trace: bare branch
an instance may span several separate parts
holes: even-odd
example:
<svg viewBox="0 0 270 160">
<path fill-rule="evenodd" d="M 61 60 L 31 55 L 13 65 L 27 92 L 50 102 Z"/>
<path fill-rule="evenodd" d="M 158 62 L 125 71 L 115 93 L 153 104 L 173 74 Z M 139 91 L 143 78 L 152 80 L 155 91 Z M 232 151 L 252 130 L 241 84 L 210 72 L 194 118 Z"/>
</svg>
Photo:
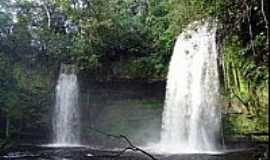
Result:
<svg viewBox="0 0 270 160">
<path fill-rule="evenodd" d="M 91 127 L 92 130 L 96 131 L 96 132 L 106 136 L 120 139 L 124 139 L 128 144 L 129 146 L 120 151 L 119 153 L 114 156 L 114 157 L 118 157 L 125 153 L 126 151 L 130 150 L 136 152 L 140 152 L 147 156 L 153 160 L 158 160 L 158 159 L 154 157 L 154 156 L 142 149 L 132 144 L 132 143 L 126 136 L 122 135 L 115 135 L 109 134 L 95 128 Z"/>
<path fill-rule="evenodd" d="M 261 0 L 261 9 L 263 16 L 266 26 L 267 34 L 266 32 L 267 36 L 267 43 L 269 46 L 269 25 L 264 9 L 264 0 Z"/>
<path fill-rule="evenodd" d="M 45 3 L 42 3 L 42 5 L 44 8 L 46 12 L 47 18 L 47 25 L 49 29 L 51 25 L 51 14 L 48 7 Z"/>
</svg>

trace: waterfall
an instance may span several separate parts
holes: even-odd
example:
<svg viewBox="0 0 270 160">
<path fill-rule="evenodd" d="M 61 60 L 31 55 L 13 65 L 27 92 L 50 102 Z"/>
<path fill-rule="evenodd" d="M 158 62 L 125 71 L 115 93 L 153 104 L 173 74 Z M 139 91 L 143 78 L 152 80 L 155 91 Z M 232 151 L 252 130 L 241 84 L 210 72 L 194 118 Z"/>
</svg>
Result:
<svg viewBox="0 0 270 160">
<path fill-rule="evenodd" d="M 59 78 L 58 79 L 56 89 L 56 101 L 54 113 L 53 129 L 54 135 L 54 144 L 66 146 L 80 144 L 80 114 L 78 102 L 78 97 L 79 93 L 78 86 L 76 71 L 75 67 L 72 65 L 68 65 L 62 64 L 60 70 Z"/>
<path fill-rule="evenodd" d="M 165 104 L 162 119 L 162 127 L 160 149 L 166 152 L 173 152 L 177 153 L 182 152 L 195 152 L 214 151 L 219 148 L 220 128 L 221 114 L 218 102 L 219 94 L 219 87 L 217 59 L 218 54 L 216 44 L 216 24 L 211 22 L 196 22 L 189 25 L 185 31 L 178 36 L 170 63 L 167 79 Z"/>
</svg>

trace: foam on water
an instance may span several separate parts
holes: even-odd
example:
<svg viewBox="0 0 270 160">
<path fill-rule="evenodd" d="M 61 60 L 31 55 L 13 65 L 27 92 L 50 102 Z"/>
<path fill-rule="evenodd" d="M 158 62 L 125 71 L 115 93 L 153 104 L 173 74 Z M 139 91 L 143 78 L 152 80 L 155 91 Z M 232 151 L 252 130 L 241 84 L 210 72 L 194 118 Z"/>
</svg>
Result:
<svg viewBox="0 0 270 160">
<path fill-rule="evenodd" d="M 79 148 L 83 147 L 84 148 L 89 147 L 85 145 L 75 144 L 65 143 L 67 144 L 63 143 L 63 144 L 58 143 L 55 143 L 51 144 L 40 145 L 41 147 L 56 148 Z"/>
</svg>

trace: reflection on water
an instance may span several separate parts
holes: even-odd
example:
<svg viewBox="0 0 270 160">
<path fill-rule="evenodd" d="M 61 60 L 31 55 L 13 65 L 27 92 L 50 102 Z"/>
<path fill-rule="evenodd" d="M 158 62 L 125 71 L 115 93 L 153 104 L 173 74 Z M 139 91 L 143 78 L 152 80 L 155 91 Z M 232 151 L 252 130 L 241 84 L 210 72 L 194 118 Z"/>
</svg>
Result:
<svg viewBox="0 0 270 160">
<path fill-rule="evenodd" d="M 59 148 L 55 147 L 33 146 L 30 145 L 26 146 L 16 146 L 5 151 L 0 157 L 1 160 L 11 160 L 15 159 L 26 160 L 82 160 L 113 160 L 111 159 L 120 160 L 149 160 L 149 158 L 144 155 L 140 153 L 130 152 L 126 152 L 121 156 L 117 156 L 120 152 L 115 150 L 113 151 L 109 151 L 95 150 L 88 147 L 61 147 Z M 226 150 L 226 152 L 215 154 L 172 154 L 168 155 L 162 154 L 152 154 L 157 158 L 161 160 L 257 160 L 256 155 L 261 154 L 253 148 L 249 149 L 235 150 Z"/>
</svg>

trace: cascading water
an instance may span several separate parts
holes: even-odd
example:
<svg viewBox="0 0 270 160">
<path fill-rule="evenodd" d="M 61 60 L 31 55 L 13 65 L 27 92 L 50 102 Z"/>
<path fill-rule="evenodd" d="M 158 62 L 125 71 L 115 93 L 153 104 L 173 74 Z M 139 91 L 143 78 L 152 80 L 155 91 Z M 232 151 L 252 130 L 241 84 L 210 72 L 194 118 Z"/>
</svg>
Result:
<svg viewBox="0 0 270 160">
<path fill-rule="evenodd" d="M 220 128 L 221 113 L 218 104 L 219 90 L 219 86 L 217 62 L 217 58 L 218 54 L 216 44 L 216 24 L 208 22 L 196 22 L 187 27 L 187 28 L 178 38 L 175 45 L 169 68 L 169 72 L 167 77 L 166 96 L 165 104 L 162 119 L 162 124 L 161 141 L 158 149 L 167 152 L 179 153 L 188 152 L 201 152 L 214 151 L 219 148 Z"/>
<path fill-rule="evenodd" d="M 54 115 L 53 129 L 54 133 L 54 144 L 63 146 L 76 145 L 80 144 L 80 115 L 78 101 L 78 96 L 79 94 L 77 78 L 75 68 L 73 65 L 66 65 L 62 64 L 60 69 L 60 73 L 57 84 L 56 89 L 56 101 Z"/>
</svg>

